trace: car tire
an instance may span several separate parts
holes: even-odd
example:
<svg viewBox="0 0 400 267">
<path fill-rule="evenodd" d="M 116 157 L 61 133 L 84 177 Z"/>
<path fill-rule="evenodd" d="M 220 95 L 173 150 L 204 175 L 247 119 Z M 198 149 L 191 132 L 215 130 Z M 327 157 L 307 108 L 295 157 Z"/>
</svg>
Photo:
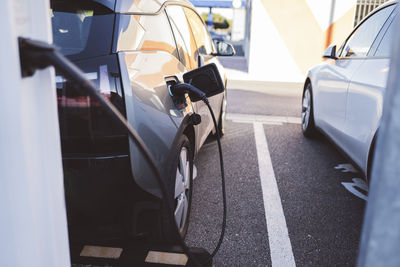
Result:
<svg viewBox="0 0 400 267">
<path fill-rule="evenodd" d="M 315 128 L 314 114 L 313 99 L 312 88 L 311 83 L 307 83 L 303 92 L 302 101 L 302 106 L 301 123 L 303 135 L 308 138 L 316 137 L 318 133 L 318 131 L 316 127 Z"/>
<path fill-rule="evenodd" d="M 169 200 L 174 210 L 174 218 L 179 230 L 179 234 L 183 239 L 186 236 L 189 224 L 192 199 L 193 173 L 193 156 L 192 147 L 188 138 L 183 134 L 178 141 L 177 146 L 179 148 L 176 152 L 170 173 L 170 177 L 169 181 L 173 181 L 170 185 L 169 189 L 170 198 Z M 164 234 L 164 240 L 168 242 L 176 242 L 177 238 L 172 229 L 171 220 L 166 212 L 165 203 L 163 203 L 164 216 L 162 230 Z"/>
</svg>

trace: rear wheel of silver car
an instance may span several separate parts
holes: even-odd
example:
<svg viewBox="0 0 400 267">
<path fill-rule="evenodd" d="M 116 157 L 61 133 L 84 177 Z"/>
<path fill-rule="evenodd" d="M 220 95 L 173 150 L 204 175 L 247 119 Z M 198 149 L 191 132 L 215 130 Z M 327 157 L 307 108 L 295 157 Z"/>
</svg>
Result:
<svg viewBox="0 0 400 267">
<path fill-rule="evenodd" d="M 189 223 L 189 217 L 191 204 L 192 194 L 192 183 L 193 163 L 191 157 L 191 152 L 189 146 L 183 146 L 180 152 L 178 162 L 176 169 L 175 185 L 174 196 L 174 200 L 175 206 L 174 213 L 175 221 L 178 227 L 180 235 L 183 237 L 186 235 Z M 189 144 L 189 142 L 186 143 Z"/>
<path fill-rule="evenodd" d="M 163 225 L 162 223 L 163 241 L 170 243 L 175 243 L 179 240 L 174 229 L 177 226 L 181 237 L 184 238 L 188 230 L 191 206 L 192 199 L 193 155 L 191 144 L 187 136 L 182 135 L 177 142 L 175 146 L 178 148 L 171 157 L 172 158 L 169 172 L 169 177 L 167 183 L 170 205 L 173 210 L 173 221 L 171 219 L 171 214 L 168 214 L 168 210 L 164 199 L 162 202 Z M 172 225 L 174 222 L 176 225 Z"/>
<path fill-rule="evenodd" d="M 307 137 L 312 137 L 316 136 L 317 132 L 317 130 L 315 126 L 314 117 L 313 102 L 312 87 L 310 83 L 308 83 L 305 88 L 303 93 L 302 102 L 302 112 L 301 116 L 302 128 L 303 135 Z"/>
</svg>

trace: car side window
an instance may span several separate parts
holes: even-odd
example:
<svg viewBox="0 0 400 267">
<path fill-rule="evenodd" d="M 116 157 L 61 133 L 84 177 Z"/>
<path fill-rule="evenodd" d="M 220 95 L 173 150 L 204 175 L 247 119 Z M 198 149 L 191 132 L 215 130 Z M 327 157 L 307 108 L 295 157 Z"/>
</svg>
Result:
<svg viewBox="0 0 400 267">
<path fill-rule="evenodd" d="M 378 11 L 361 24 L 353 33 L 347 41 L 344 48 L 341 52 L 341 57 L 366 57 L 374 41 L 381 29 L 384 24 L 392 12 L 396 5 L 392 5 Z"/>
<path fill-rule="evenodd" d="M 375 56 L 382 57 L 390 57 L 391 53 L 391 50 L 393 42 L 393 36 L 395 32 L 395 25 L 397 25 L 398 21 L 398 15 L 395 20 L 392 21 L 384 36 L 379 45 L 375 54 Z"/>
<path fill-rule="evenodd" d="M 133 51 L 137 50 L 148 51 L 163 51 L 173 55 L 177 58 L 179 58 L 174 38 L 174 37 L 169 26 L 168 18 L 164 12 L 156 16 L 137 16 L 121 14 L 118 18 L 118 32 L 117 51 Z"/>
<path fill-rule="evenodd" d="M 199 54 L 206 55 L 210 55 L 213 51 L 212 45 L 212 41 L 204 23 L 200 17 L 194 11 L 187 8 L 184 8 L 187 17 L 190 25 L 197 45 L 198 51 Z"/>
<path fill-rule="evenodd" d="M 191 31 L 190 26 L 183 9 L 181 6 L 168 6 L 166 10 L 168 17 L 170 20 L 171 25 L 175 38 L 181 62 L 189 69 L 193 69 L 197 67 L 197 60 L 195 55 L 197 48 L 196 44 Z"/>
</svg>

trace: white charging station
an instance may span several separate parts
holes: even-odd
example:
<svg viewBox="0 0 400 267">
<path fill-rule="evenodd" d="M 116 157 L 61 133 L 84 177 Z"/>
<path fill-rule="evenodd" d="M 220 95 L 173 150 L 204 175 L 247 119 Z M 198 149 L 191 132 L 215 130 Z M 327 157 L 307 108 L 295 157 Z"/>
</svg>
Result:
<svg viewBox="0 0 400 267">
<path fill-rule="evenodd" d="M 54 76 L 54 70 L 49 68 L 38 72 L 32 77 L 21 79 L 18 44 L 18 35 L 51 43 L 50 9 L 48 0 L 0 0 L 0 7 L 0 90 L 1 94 L 0 99 L 0 266 L 29 266 L 33 267 L 54 266 L 60 267 L 70 266 L 67 225 L 64 192 L 60 140 L 57 111 L 57 103 Z"/>
</svg>

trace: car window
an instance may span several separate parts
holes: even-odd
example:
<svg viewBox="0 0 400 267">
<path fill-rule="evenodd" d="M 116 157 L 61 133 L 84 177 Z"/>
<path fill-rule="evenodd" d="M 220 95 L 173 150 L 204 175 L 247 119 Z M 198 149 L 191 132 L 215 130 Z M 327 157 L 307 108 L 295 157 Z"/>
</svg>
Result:
<svg viewBox="0 0 400 267">
<path fill-rule="evenodd" d="M 149 16 L 127 15 L 122 14 L 118 16 L 117 33 L 117 51 L 133 51 L 137 50 L 152 51 L 163 51 L 173 55 L 178 58 L 179 58 L 174 38 L 166 14 L 162 12 L 162 13 L 156 16 Z"/>
<path fill-rule="evenodd" d="M 395 25 L 397 25 L 398 21 L 398 17 L 395 17 L 397 18 L 393 21 L 391 23 L 378 47 L 377 52 L 376 50 L 375 56 L 382 57 L 390 57 L 393 40 L 393 36 L 395 31 Z"/>
<path fill-rule="evenodd" d="M 170 21 L 178 48 L 179 56 L 182 62 L 187 68 L 192 69 L 197 67 L 197 58 L 195 55 L 197 48 L 197 46 L 194 39 L 187 19 L 183 9 L 181 6 L 168 6 L 166 10 Z"/>
<path fill-rule="evenodd" d="M 77 58 L 81 59 L 93 56 L 105 55 L 110 53 L 111 49 L 115 15 L 110 10 L 103 6 L 95 3 L 79 3 L 72 1 L 51 1 L 51 14 L 52 28 L 54 44 L 59 47 L 62 54 L 73 59 Z M 100 43 L 98 40 L 102 40 Z"/>
<path fill-rule="evenodd" d="M 206 55 L 210 55 L 213 51 L 212 46 L 212 41 L 208 32 L 202 20 L 194 11 L 187 8 L 184 8 L 186 14 L 192 30 L 197 46 L 199 55 L 200 54 Z"/>
<path fill-rule="evenodd" d="M 361 24 L 353 33 L 347 41 L 341 53 L 341 57 L 366 57 L 376 37 L 384 24 L 395 7 L 395 4 L 380 10 L 374 14 Z"/>
</svg>

